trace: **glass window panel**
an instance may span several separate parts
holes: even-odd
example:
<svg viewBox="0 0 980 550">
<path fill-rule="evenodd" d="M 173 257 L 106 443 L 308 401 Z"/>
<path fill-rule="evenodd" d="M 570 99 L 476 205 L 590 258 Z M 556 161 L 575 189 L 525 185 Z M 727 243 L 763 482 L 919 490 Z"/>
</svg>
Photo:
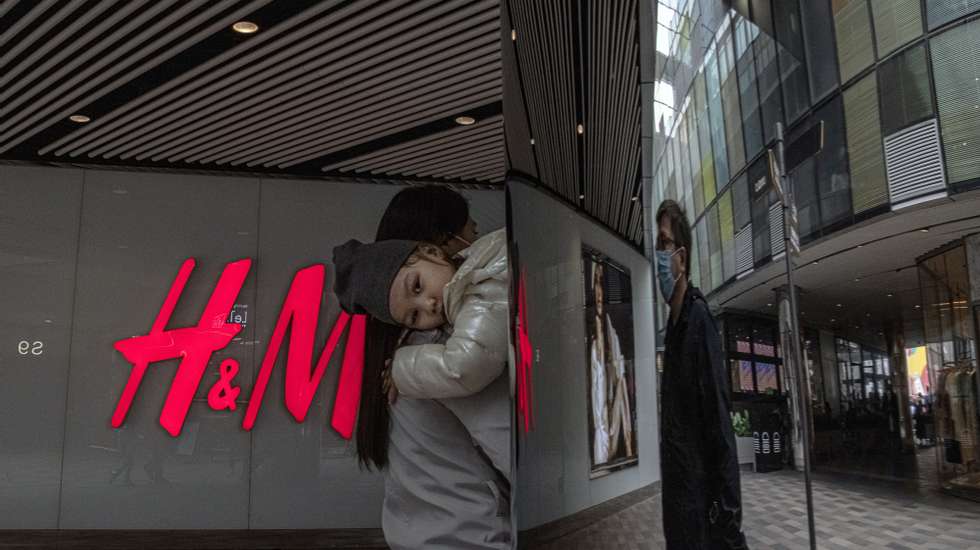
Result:
<svg viewBox="0 0 980 550">
<path fill-rule="evenodd" d="M 697 227 L 696 234 L 699 251 L 700 272 L 701 288 L 707 293 L 713 290 L 712 282 L 711 261 L 711 252 L 708 242 L 706 216 L 700 221 Z"/>
<path fill-rule="evenodd" d="M 758 78 L 758 89 L 760 101 L 764 142 L 767 143 L 774 139 L 776 122 L 783 122 L 782 100 L 778 68 L 775 42 L 769 35 L 760 34 L 754 44 L 755 61 Z"/>
<path fill-rule="evenodd" d="M 725 132 L 724 115 L 722 109 L 720 80 L 715 51 L 713 47 L 707 54 L 705 62 L 705 78 L 707 89 L 707 98 L 708 116 L 710 124 L 711 141 L 714 152 L 715 178 L 716 192 L 722 188 L 727 183 L 729 176 Z"/>
<path fill-rule="evenodd" d="M 931 40 L 932 59 L 939 117 L 946 164 L 946 171 L 949 183 L 955 183 L 980 178 L 980 52 L 980 19 L 950 29 Z"/>
<path fill-rule="evenodd" d="M 719 226 L 721 235 L 722 265 L 723 280 L 726 281 L 735 276 L 735 259 L 732 199 L 732 192 L 730 187 L 723 193 L 718 202 L 718 208 Z"/>
<path fill-rule="evenodd" d="M 837 50 L 840 63 L 840 72 L 841 82 L 847 82 L 871 64 L 875 60 L 867 0 L 833 0 L 833 9 L 837 43 Z"/>
<path fill-rule="evenodd" d="M 767 167 L 764 156 L 751 165 L 748 173 L 750 190 L 752 198 L 751 207 L 753 243 L 753 259 L 757 263 L 771 255 L 771 243 L 769 231 L 769 185 L 767 177 Z"/>
<path fill-rule="evenodd" d="M 711 281 L 711 288 L 714 289 L 720 287 L 723 281 L 721 239 L 719 223 L 718 206 L 718 202 L 706 213 L 706 235 L 710 257 Z"/>
<path fill-rule="evenodd" d="M 703 211 L 704 205 L 703 182 L 701 172 L 699 139 L 698 134 L 695 108 L 689 108 L 685 117 L 685 123 L 688 128 L 688 137 L 689 143 L 688 156 L 687 160 L 691 167 L 692 179 L 692 190 L 694 206 L 694 210 L 689 214 L 693 217 L 698 215 Z"/>
<path fill-rule="evenodd" d="M 759 356 L 772 357 L 776 357 L 776 348 L 774 332 L 771 328 L 758 326 L 753 329 L 753 346 L 754 354 Z"/>
<path fill-rule="evenodd" d="M 799 16 L 799 5 L 797 0 L 781 0 L 774 3 L 774 15 L 778 44 L 777 48 L 781 75 L 785 112 L 787 121 L 791 123 L 799 118 L 810 107 L 809 85 L 807 79 L 807 73 L 804 65 L 805 55 L 802 39 Z"/>
<path fill-rule="evenodd" d="M 726 31 L 719 41 L 719 68 L 722 85 L 721 90 L 725 130 L 725 137 L 728 155 L 728 165 L 730 174 L 738 172 L 745 165 L 745 156 L 741 125 L 741 115 L 739 105 L 738 84 L 735 67 L 733 38 L 731 32 Z M 724 185 L 728 183 L 726 178 Z"/>
<path fill-rule="evenodd" d="M 844 106 L 847 123 L 847 137 L 852 183 L 853 212 L 859 213 L 884 204 L 888 201 L 888 193 L 885 175 L 878 108 L 877 82 L 874 74 L 870 74 L 859 81 L 844 92 Z"/>
<path fill-rule="evenodd" d="M 825 125 L 825 140 L 823 149 L 816 156 L 816 174 L 819 191 L 822 229 L 846 222 L 851 215 L 851 198 L 850 181 L 847 166 L 847 158 L 841 96 L 837 96 L 813 114 L 816 120 L 823 120 Z"/>
<path fill-rule="evenodd" d="M 763 143 L 754 55 L 752 45 L 753 35 L 759 31 L 753 24 L 744 18 L 738 17 L 735 24 L 736 32 L 736 62 L 742 122 L 742 131 L 744 138 L 744 152 L 749 160 L 761 151 Z"/>
<path fill-rule="evenodd" d="M 836 52 L 832 25 L 833 21 L 830 10 L 830 4 L 828 0 L 806 0 L 801 2 L 803 30 L 811 96 L 815 102 L 837 87 L 838 79 L 838 70 Z"/>
<path fill-rule="evenodd" d="M 971 13 L 980 10 L 980 0 L 926 0 L 926 9 L 929 28 L 932 29 Z"/>
<path fill-rule="evenodd" d="M 871 7 L 878 53 L 879 57 L 884 57 L 901 46 L 911 41 L 922 34 L 922 25 L 919 0 L 871 0 Z"/>
<path fill-rule="evenodd" d="M 799 229 L 799 234 L 801 241 L 806 242 L 818 234 L 820 227 L 820 201 L 815 176 L 815 164 L 813 159 L 808 159 L 800 164 L 790 177 L 793 186 L 798 215 Z"/>
<path fill-rule="evenodd" d="M 898 130 L 932 116 L 933 109 L 926 55 L 925 45 L 921 44 L 898 55 L 882 64 L 878 70 L 881 87 L 881 99 L 884 134 L 889 135 Z"/>
<path fill-rule="evenodd" d="M 747 173 L 744 173 L 734 181 L 732 188 L 732 206 L 734 222 L 734 229 L 736 232 L 742 229 L 751 221 L 750 196 Z"/>
<path fill-rule="evenodd" d="M 756 370 L 758 389 L 758 393 L 765 393 L 769 391 L 775 392 L 778 391 L 778 386 L 776 370 L 776 365 L 771 363 L 756 363 Z"/>
<path fill-rule="evenodd" d="M 755 388 L 754 384 L 752 362 L 745 360 L 738 361 L 740 378 L 739 386 L 742 391 L 747 392 L 754 392 Z"/>
<path fill-rule="evenodd" d="M 703 185 L 703 197 L 705 206 L 713 199 L 716 193 L 716 183 L 714 163 L 714 155 L 712 147 L 711 132 L 707 114 L 707 102 L 705 94 L 705 81 L 703 73 L 699 73 L 694 82 L 695 109 L 698 114 L 697 119 L 698 132 L 700 141 L 701 163 L 701 170 Z"/>
</svg>

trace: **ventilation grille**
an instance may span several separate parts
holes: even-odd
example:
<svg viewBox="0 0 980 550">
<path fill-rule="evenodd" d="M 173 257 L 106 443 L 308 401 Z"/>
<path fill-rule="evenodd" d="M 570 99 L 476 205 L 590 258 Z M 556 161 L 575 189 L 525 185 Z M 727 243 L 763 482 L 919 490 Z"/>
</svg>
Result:
<svg viewBox="0 0 980 550">
<path fill-rule="evenodd" d="M 735 239 L 735 251 L 736 273 L 740 274 L 750 270 L 753 266 L 752 233 L 752 226 L 750 224 L 737 233 Z"/>
<path fill-rule="evenodd" d="M 932 193 L 945 190 L 945 177 L 941 155 L 936 122 L 932 119 L 906 129 L 886 137 L 884 141 L 887 178 L 892 204 L 896 204 Z"/>
<path fill-rule="evenodd" d="M 782 214 L 782 206 L 779 202 L 770 207 L 769 214 L 769 225 L 772 257 L 774 257 L 782 253 L 785 249 L 784 232 Z"/>
</svg>

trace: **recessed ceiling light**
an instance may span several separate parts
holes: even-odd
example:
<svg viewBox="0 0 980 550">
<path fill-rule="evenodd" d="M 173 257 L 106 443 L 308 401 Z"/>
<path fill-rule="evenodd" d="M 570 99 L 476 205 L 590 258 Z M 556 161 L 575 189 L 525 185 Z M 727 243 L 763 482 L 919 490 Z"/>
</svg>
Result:
<svg viewBox="0 0 980 550">
<path fill-rule="evenodd" d="M 639 197 L 637 196 L 633 196 L 631 200 L 634 202 L 638 201 Z"/>
<path fill-rule="evenodd" d="M 233 30 L 239 33 L 246 34 L 251 34 L 257 32 L 259 29 L 258 25 L 252 22 L 248 21 L 240 21 L 233 24 L 232 27 Z"/>
<path fill-rule="evenodd" d="M 861 281 L 861 277 L 860 279 L 859 277 L 854 279 L 854 282 L 859 282 Z"/>
<path fill-rule="evenodd" d="M 579 197 L 580 200 L 584 200 L 585 196 L 584 194 L 580 194 Z"/>
<path fill-rule="evenodd" d="M 813 261 L 812 263 L 815 265 L 819 263 L 819 261 L 817 260 Z"/>
<path fill-rule="evenodd" d="M 535 141 L 534 138 L 532 138 L 530 139 L 530 143 L 533 147 L 535 145 Z"/>
<path fill-rule="evenodd" d="M 867 317 L 871 317 L 871 313 L 870 312 L 866 314 Z"/>
<path fill-rule="evenodd" d="M 772 307 L 773 304 L 771 303 L 767 303 L 767 307 Z"/>
<path fill-rule="evenodd" d="M 80 114 L 70 115 L 69 120 L 77 123 L 86 123 L 91 121 L 90 117 Z"/>
<path fill-rule="evenodd" d="M 858 244 L 856 248 L 862 248 L 863 246 L 863 244 Z"/>
<path fill-rule="evenodd" d="M 841 303 L 837 303 L 836 306 L 836 307 L 841 308 L 842 306 L 842 304 Z"/>
<path fill-rule="evenodd" d="M 893 294 L 892 293 L 888 293 L 887 296 L 888 297 L 893 297 Z"/>
<path fill-rule="evenodd" d="M 460 116 L 455 118 L 455 122 L 460 125 L 471 125 L 475 123 L 476 119 L 472 117 L 468 116 Z"/>
<path fill-rule="evenodd" d="M 582 124 L 578 124 L 576 128 L 578 134 L 584 134 L 584 127 Z"/>
<path fill-rule="evenodd" d="M 929 232 L 929 228 L 925 228 L 918 230 L 923 233 L 927 233 Z"/>
<path fill-rule="evenodd" d="M 832 323 L 836 322 L 836 320 L 832 318 L 830 321 Z"/>
<path fill-rule="evenodd" d="M 918 304 L 917 303 L 914 307 L 914 308 L 919 309 L 921 306 Z"/>
<path fill-rule="evenodd" d="M 512 41 L 516 41 L 517 33 L 516 34 L 516 29 L 512 29 L 511 33 L 511 37 Z"/>
</svg>

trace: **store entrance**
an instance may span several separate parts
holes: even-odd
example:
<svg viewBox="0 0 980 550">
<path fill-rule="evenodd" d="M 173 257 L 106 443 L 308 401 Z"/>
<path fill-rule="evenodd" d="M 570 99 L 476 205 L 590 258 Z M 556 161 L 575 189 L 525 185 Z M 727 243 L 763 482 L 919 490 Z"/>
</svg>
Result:
<svg viewBox="0 0 980 550">
<path fill-rule="evenodd" d="M 980 500 L 980 455 L 977 448 L 980 413 L 978 406 L 977 353 L 977 306 L 970 306 L 970 277 L 965 246 L 962 241 L 957 241 L 918 261 L 921 290 L 930 396 L 922 400 L 921 426 L 917 422 L 917 439 L 935 447 L 938 481 L 942 490 L 971 499 Z"/>
</svg>

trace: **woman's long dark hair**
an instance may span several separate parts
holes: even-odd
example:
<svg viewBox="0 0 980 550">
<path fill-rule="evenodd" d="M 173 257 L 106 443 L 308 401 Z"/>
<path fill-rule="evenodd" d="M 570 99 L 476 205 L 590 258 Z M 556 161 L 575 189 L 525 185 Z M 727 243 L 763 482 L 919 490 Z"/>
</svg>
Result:
<svg viewBox="0 0 980 550">
<path fill-rule="evenodd" d="M 379 224 L 375 240 L 401 239 L 431 242 L 441 246 L 463 229 L 469 218 L 469 207 L 465 198 L 457 192 L 445 187 L 429 185 L 407 188 L 396 194 L 389 204 Z M 356 433 L 357 453 L 360 464 L 369 469 L 373 466 L 381 469 L 386 467 L 390 419 L 386 397 L 382 392 L 381 376 L 386 360 L 393 356 L 402 328 L 386 324 L 369 317 L 366 328 L 366 342 L 360 406 Z"/>
</svg>

